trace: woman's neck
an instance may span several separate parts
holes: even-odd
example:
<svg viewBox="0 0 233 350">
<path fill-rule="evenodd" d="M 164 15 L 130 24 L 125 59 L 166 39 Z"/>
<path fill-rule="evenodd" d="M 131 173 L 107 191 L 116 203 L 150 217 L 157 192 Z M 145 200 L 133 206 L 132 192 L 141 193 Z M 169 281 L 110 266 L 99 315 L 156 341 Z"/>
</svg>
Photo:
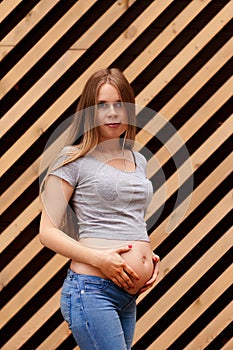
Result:
<svg viewBox="0 0 233 350">
<path fill-rule="evenodd" d="M 122 153 L 122 148 L 120 144 L 119 139 L 116 139 L 112 140 L 108 140 L 100 141 L 97 146 L 96 149 L 97 151 L 109 154 L 117 154 Z"/>
</svg>

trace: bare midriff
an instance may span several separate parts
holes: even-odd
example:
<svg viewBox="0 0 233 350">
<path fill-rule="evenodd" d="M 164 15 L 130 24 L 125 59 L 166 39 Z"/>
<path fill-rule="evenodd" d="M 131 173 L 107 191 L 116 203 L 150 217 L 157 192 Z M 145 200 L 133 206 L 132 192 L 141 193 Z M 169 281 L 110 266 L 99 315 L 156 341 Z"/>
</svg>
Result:
<svg viewBox="0 0 233 350">
<path fill-rule="evenodd" d="M 149 242 L 139 241 L 130 242 L 128 241 L 117 241 L 104 239 L 94 238 L 82 238 L 79 242 L 86 246 L 92 247 L 96 249 L 117 249 L 123 247 L 125 247 L 130 244 L 132 245 L 132 248 L 127 252 L 121 254 L 121 256 L 126 262 L 139 276 L 139 280 L 137 281 L 131 278 L 134 284 L 135 288 L 128 290 L 127 288 L 127 292 L 131 294 L 136 294 L 145 284 L 151 277 L 153 273 L 154 266 L 152 258 L 152 251 Z M 94 266 L 72 260 L 71 265 L 71 269 L 75 272 L 80 274 L 84 274 L 97 276 L 101 277 L 106 278 L 106 277 L 99 269 Z"/>
</svg>

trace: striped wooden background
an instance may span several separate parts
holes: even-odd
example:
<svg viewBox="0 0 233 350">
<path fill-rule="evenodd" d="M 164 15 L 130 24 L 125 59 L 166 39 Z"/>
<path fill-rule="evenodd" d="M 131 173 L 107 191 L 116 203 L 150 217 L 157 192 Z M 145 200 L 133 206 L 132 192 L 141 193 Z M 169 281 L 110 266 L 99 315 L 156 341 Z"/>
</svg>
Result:
<svg viewBox="0 0 233 350">
<path fill-rule="evenodd" d="M 231 321 L 233 313 L 230 290 L 232 272 L 230 250 L 231 219 L 230 174 L 232 159 L 230 152 L 230 136 L 232 128 L 230 101 L 232 86 L 231 74 L 232 30 L 230 23 L 233 12 L 233 1 L 215 0 L 156 0 L 152 1 L 100 0 L 3 0 L 0 5 L 1 27 L 1 115 L 2 157 L 1 161 L 2 189 L 1 214 L 1 329 L 0 345 L 3 350 L 26 349 L 77 349 L 59 310 L 59 297 L 61 285 L 67 269 L 67 260 L 42 247 L 37 238 L 41 207 L 38 196 L 38 175 L 41 155 L 49 137 L 59 124 L 74 112 L 84 82 L 95 70 L 107 66 L 117 66 L 122 69 L 135 90 L 137 103 L 157 111 L 178 130 L 188 149 L 193 168 L 194 183 L 191 201 L 183 221 L 171 232 L 165 231 L 181 186 L 185 187 L 187 179 L 177 182 L 177 167 L 173 160 L 179 150 L 172 153 L 155 137 L 138 130 L 137 140 L 154 153 L 166 179 L 167 196 L 160 216 L 155 220 L 159 208 L 153 207 L 147 218 L 152 223 L 149 231 L 153 248 L 162 258 L 160 273 L 157 286 L 139 297 L 138 306 L 137 326 L 133 349 L 163 350 L 200 349 L 233 349 Z M 153 135 L 157 132 L 156 117 L 144 121 Z M 159 176 L 153 166 L 149 166 L 150 177 L 158 189 Z"/>
</svg>

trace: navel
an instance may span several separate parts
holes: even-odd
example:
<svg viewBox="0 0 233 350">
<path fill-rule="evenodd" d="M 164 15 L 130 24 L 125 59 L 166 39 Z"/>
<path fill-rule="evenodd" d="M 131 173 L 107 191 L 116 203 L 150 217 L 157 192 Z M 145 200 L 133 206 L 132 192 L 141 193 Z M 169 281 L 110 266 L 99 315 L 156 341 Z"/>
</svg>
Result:
<svg viewBox="0 0 233 350">
<path fill-rule="evenodd" d="M 143 265 L 146 261 L 146 256 L 143 256 L 142 259 Z"/>
</svg>

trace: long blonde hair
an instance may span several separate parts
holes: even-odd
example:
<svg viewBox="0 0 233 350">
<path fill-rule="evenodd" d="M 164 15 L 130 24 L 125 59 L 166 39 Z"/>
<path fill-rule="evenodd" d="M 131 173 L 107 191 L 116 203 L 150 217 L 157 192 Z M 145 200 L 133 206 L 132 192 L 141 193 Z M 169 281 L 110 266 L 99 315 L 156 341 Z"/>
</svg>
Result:
<svg viewBox="0 0 233 350">
<path fill-rule="evenodd" d="M 102 69 L 94 73 L 87 81 L 85 85 L 79 101 L 72 129 L 78 137 L 79 143 L 76 148 L 72 147 L 72 148 L 64 161 L 62 165 L 67 164 L 83 156 L 96 147 L 99 141 L 98 129 L 95 126 L 95 119 L 97 99 L 98 93 L 101 86 L 106 83 L 110 84 L 118 90 L 122 101 L 125 105 L 128 117 L 128 126 L 124 136 L 125 139 L 124 148 L 132 149 L 135 138 L 136 131 L 135 110 L 135 99 L 133 90 L 129 83 L 121 71 L 117 68 L 105 68 L 107 69 Z"/>
<path fill-rule="evenodd" d="M 128 124 L 124 135 L 123 148 L 132 149 L 134 143 L 136 131 L 135 110 L 135 99 L 133 90 L 129 83 L 121 71 L 117 68 L 105 68 L 107 69 L 102 69 L 93 74 L 87 81 L 82 92 L 70 129 L 70 133 L 68 140 L 72 140 L 72 144 L 68 141 L 67 145 L 71 146 L 75 143 L 74 147 L 66 147 L 62 149 L 54 163 L 49 168 L 47 175 L 53 171 L 85 155 L 96 147 L 99 141 L 99 136 L 97 128 L 95 126 L 95 121 L 97 98 L 100 87 L 106 83 L 110 84 L 118 90 L 122 102 L 124 103 L 128 119 Z M 77 239 L 78 231 L 77 218 L 72 209 L 68 204 L 65 216 L 64 216 L 61 229 L 67 233 L 72 238 Z M 43 191 L 47 176 L 43 180 L 41 186 L 41 193 Z"/>
</svg>

